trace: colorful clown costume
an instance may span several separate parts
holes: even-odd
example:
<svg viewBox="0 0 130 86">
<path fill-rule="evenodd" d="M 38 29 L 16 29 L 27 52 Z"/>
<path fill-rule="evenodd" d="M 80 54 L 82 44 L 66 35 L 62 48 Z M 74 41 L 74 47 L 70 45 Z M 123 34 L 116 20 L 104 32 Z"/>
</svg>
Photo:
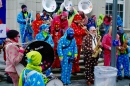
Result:
<svg viewBox="0 0 130 86">
<path fill-rule="evenodd" d="M 70 84 L 71 83 L 70 78 L 71 80 L 71 74 L 73 61 L 75 58 L 76 56 L 77 58 L 77 49 L 76 40 L 73 38 L 74 32 L 72 28 L 68 28 L 65 33 L 64 36 L 61 37 L 58 43 L 58 45 L 57 49 L 58 55 L 61 61 L 61 66 L 62 70 L 61 75 L 61 80 L 62 80 L 64 84 Z"/>
<path fill-rule="evenodd" d="M 23 36 L 26 24 L 26 19 L 28 15 L 28 12 L 24 13 L 25 12 L 20 12 L 17 17 L 17 22 L 19 23 L 20 31 L 21 39 L 22 43 L 24 43 L 24 39 Z"/>
<path fill-rule="evenodd" d="M 37 34 L 35 39 L 38 40 L 44 41 L 51 45 L 52 48 L 54 48 L 54 43 L 52 37 L 49 33 L 49 28 L 48 30 L 49 26 L 50 25 L 44 24 L 43 23 L 40 27 L 40 32 Z M 46 76 L 49 76 L 51 73 L 51 68 L 49 68 L 46 72 Z M 47 33 L 46 31 L 47 29 Z"/>
<path fill-rule="evenodd" d="M 39 66 L 41 62 L 42 58 L 41 54 L 39 52 L 35 51 L 30 51 L 32 52 L 27 53 L 27 56 L 26 54 L 28 61 L 28 63 L 26 67 L 23 71 L 20 76 L 19 83 L 19 85 L 17 86 L 45 86 L 44 80 L 44 76 L 42 74 L 42 68 L 43 67 Z"/>
<path fill-rule="evenodd" d="M 118 79 L 121 79 L 122 75 L 122 72 L 121 65 L 123 65 L 124 71 L 124 78 L 128 78 L 127 79 L 129 78 L 130 80 L 129 67 L 129 61 L 128 52 L 126 48 L 124 51 L 124 52 L 119 51 L 117 61 L 117 65 L 118 73 L 117 71 Z M 122 33 L 124 34 L 118 34 L 120 35 L 121 49 L 123 47 L 123 43 L 127 40 L 126 46 L 127 45 L 130 45 L 130 41 L 128 41 L 126 35 L 127 34 Z M 119 32 L 121 32 L 120 30 Z"/>
<path fill-rule="evenodd" d="M 23 36 L 23 42 L 26 42 L 26 36 L 30 42 L 31 41 L 33 40 L 33 35 L 32 22 L 33 21 L 32 14 L 30 12 L 28 15 L 28 18 L 30 18 L 26 23 L 26 24 Z"/>
<path fill-rule="evenodd" d="M 53 27 L 54 29 L 52 33 L 51 32 L 54 43 L 54 47 L 55 59 L 53 63 L 52 68 L 60 68 L 60 62 L 59 58 L 57 54 L 57 47 L 59 39 L 63 36 L 63 30 L 58 26 L 60 26 L 60 22 L 59 21 L 55 21 L 55 26 Z"/>
</svg>

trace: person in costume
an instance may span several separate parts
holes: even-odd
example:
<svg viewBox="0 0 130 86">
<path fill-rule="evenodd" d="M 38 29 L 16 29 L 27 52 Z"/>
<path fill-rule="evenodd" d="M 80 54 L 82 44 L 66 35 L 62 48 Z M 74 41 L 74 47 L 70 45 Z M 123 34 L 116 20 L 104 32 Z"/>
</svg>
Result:
<svg viewBox="0 0 130 86">
<path fill-rule="evenodd" d="M 6 74 L 7 72 L 12 79 L 14 86 L 18 86 L 18 82 L 19 78 L 18 74 L 15 68 L 15 66 L 22 60 L 24 53 L 23 55 L 24 51 L 25 50 L 21 47 L 22 46 L 18 44 L 20 37 L 19 39 L 20 36 L 18 31 L 14 30 L 9 30 L 7 33 L 7 37 L 5 41 L 5 46 L 6 60 L 6 67 L 5 68 Z"/>
<path fill-rule="evenodd" d="M 111 42 L 112 38 L 112 27 L 110 27 L 109 32 L 106 34 L 104 36 L 102 40 L 102 45 L 104 50 L 103 54 L 104 58 L 104 66 L 110 66 L 111 56 L 111 50 L 112 40 Z M 117 33 L 116 39 L 119 40 L 119 35 Z M 117 54 L 116 53 L 116 55 L 117 55 Z"/>
<path fill-rule="evenodd" d="M 85 69 L 85 74 L 87 86 L 92 86 L 90 85 L 94 83 L 94 66 L 97 66 L 98 62 L 98 57 L 99 59 L 98 55 L 96 58 L 92 57 L 92 54 L 96 52 L 97 51 L 93 49 L 96 47 L 96 46 L 99 39 L 97 36 L 97 31 L 95 27 L 93 26 L 92 25 L 89 29 L 89 34 L 86 35 L 83 39 L 83 45 L 82 46 L 84 55 Z"/>
<path fill-rule="evenodd" d="M 54 49 L 55 55 L 55 59 L 53 63 L 52 68 L 60 68 L 60 62 L 59 58 L 57 54 L 57 47 L 59 39 L 63 36 L 63 31 L 60 27 L 60 22 L 59 21 L 55 21 L 55 24 L 53 32 L 52 33 L 51 32 L 54 43 Z"/>
<path fill-rule="evenodd" d="M 47 11 L 43 9 L 41 16 L 41 18 L 44 22 L 45 24 L 49 24 L 49 26 L 52 20 L 51 16 L 50 16 L 48 12 L 47 14 Z"/>
<path fill-rule="evenodd" d="M 54 17 L 51 24 L 51 33 L 53 32 L 55 25 L 55 21 L 61 22 L 60 23 L 60 27 L 63 31 L 64 33 L 68 27 L 68 19 L 67 21 L 68 13 L 64 11 L 61 13 L 61 14 Z M 51 34 L 51 35 L 52 35 L 53 34 Z"/>
<path fill-rule="evenodd" d="M 22 11 L 18 14 L 17 19 L 18 24 L 19 23 L 20 30 L 20 34 L 22 43 L 24 43 L 24 40 L 23 35 L 25 30 L 26 22 L 30 19 L 26 17 L 28 16 L 28 14 L 27 10 L 27 6 L 26 5 L 22 5 L 21 7 Z"/>
<path fill-rule="evenodd" d="M 121 65 L 123 65 L 124 71 L 124 80 L 125 79 L 129 79 L 130 81 L 129 67 L 129 61 L 128 52 L 127 49 L 129 44 L 130 46 L 130 41 L 128 41 L 127 36 L 124 32 L 123 27 L 122 26 L 118 26 L 117 31 L 118 29 L 118 33 L 120 37 L 121 46 L 120 44 L 119 49 L 117 61 L 117 70 L 118 68 L 117 76 L 119 77 L 116 77 L 120 80 L 122 80 L 123 79 L 122 76 L 122 70 Z"/>
<path fill-rule="evenodd" d="M 37 34 L 35 39 L 38 40 L 44 41 L 51 45 L 52 48 L 54 48 L 54 43 L 52 37 L 49 33 L 49 25 L 45 24 L 42 24 L 40 27 L 40 32 Z M 52 74 L 51 72 L 51 68 L 49 68 L 46 72 L 46 76 L 48 76 Z"/>
<path fill-rule="evenodd" d="M 49 33 L 49 25 L 45 24 L 43 24 L 38 28 L 40 28 L 40 32 L 37 34 L 35 39 L 38 40 L 44 41 L 51 45 L 52 48 L 54 48 L 54 43 L 52 37 Z"/>
<path fill-rule="evenodd" d="M 44 77 L 45 78 L 42 73 L 42 67 L 40 66 L 42 58 L 42 55 L 37 51 L 31 51 L 27 53 L 26 56 L 28 60 L 27 66 L 25 68 L 22 72 L 20 76 L 19 83 L 19 85 L 17 86 L 46 86 L 44 81 L 45 81 Z"/>
<path fill-rule="evenodd" d="M 121 15 L 117 15 L 117 26 L 119 26 L 123 27 L 123 22 L 120 16 Z"/>
<path fill-rule="evenodd" d="M 69 26 L 70 26 L 72 22 L 75 15 L 78 14 L 77 10 L 73 7 L 71 7 L 69 12 L 68 13 L 68 18 Z"/>
<path fill-rule="evenodd" d="M 65 33 L 60 39 L 58 42 L 57 50 L 59 58 L 60 58 L 61 63 L 61 67 L 62 71 L 61 72 L 61 79 L 63 82 L 63 84 L 68 85 L 66 84 L 71 84 L 71 80 L 70 82 L 71 78 L 72 65 L 75 58 L 76 60 L 77 56 L 77 48 L 76 41 L 74 37 L 74 30 L 72 28 L 68 28 Z"/>
<path fill-rule="evenodd" d="M 34 39 L 39 32 L 40 31 L 39 28 L 44 22 L 42 21 L 39 13 L 36 13 L 36 19 L 32 22 L 32 26 L 34 33 Z"/>
<path fill-rule="evenodd" d="M 86 34 L 86 29 L 88 28 L 86 28 L 81 25 L 82 17 L 78 14 L 77 13 L 74 17 L 73 21 L 70 27 L 73 28 L 74 32 L 74 37 L 76 40 L 76 42 L 78 50 L 78 54 L 77 58 L 74 63 L 73 65 L 72 72 L 73 74 L 77 74 L 75 73 L 80 72 L 79 64 L 80 56 L 81 49 L 82 41 L 83 38 Z"/>
<path fill-rule="evenodd" d="M 86 24 L 88 30 L 91 26 L 94 26 L 96 29 L 96 23 L 94 19 L 93 18 L 89 18 L 88 21 L 87 26 Z"/>
<path fill-rule="evenodd" d="M 86 26 L 86 25 L 88 22 L 88 18 L 83 11 L 78 11 L 78 12 L 82 18 L 82 22 L 81 20 L 82 24 Z"/>
<path fill-rule="evenodd" d="M 102 14 L 100 14 L 97 20 L 97 27 L 101 27 L 99 26 L 103 23 L 104 15 Z"/>
<path fill-rule="evenodd" d="M 27 18 L 29 18 L 27 22 L 26 23 L 26 24 L 23 36 L 23 42 L 26 42 L 26 36 L 30 42 L 31 41 L 33 40 L 33 35 L 32 22 L 33 22 L 32 13 L 29 13 Z"/>
<path fill-rule="evenodd" d="M 105 30 L 103 23 L 104 15 L 102 14 L 100 14 L 98 18 L 96 23 L 97 25 L 98 30 L 98 34 L 99 34 L 103 37 L 105 33 L 104 34 Z"/>
<path fill-rule="evenodd" d="M 104 25 L 105 29 L 105 34 L 107 34 L 109 30 L 111 23 L 112 19 L 110 15 L 105 15 L 104 19 L 103 20 Z"/>
</svg>

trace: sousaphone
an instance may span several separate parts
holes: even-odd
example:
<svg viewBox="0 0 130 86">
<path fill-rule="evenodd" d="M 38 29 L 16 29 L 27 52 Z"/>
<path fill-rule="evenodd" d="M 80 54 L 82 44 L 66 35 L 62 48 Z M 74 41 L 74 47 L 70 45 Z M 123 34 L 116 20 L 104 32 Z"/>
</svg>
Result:
<svg viewBox="0 0 130 86">
<path fill-rule="evenodd" d="M 26 46 L 23 59 L 22 59 L 21 63 L 25 66 L 27 65 L 27 59 L 26 54 L 31 51 L 38 51 L 42 56 L 42 64 L 41 64 L 43 68 L 43 72 L 44 71 L 51 67 L 54 60 L 54 53 L 53 49 L 50 44 L 47 43 L 43 41 L 34 41 L 32 42 Z"/>
<path fill-rule="evenodd" d="M 79 11 L 83 11 L 86 15 L 87 14 L 91 12 L 93 8 L 92 4 L 90 0 L 81 0 L 78 5 Z"/>
<path fill-rule="evenodd" d="M 68 11 L 70 11 L 73 5 L 71 0 L 64 0 L 63 4 L 64 4 L 65 9 Z"/>
<path fill-rule="evenodd" d="M 54 0 L 42 0 L 42 5 L 44 9 L 48 12 L 54 12 L 56 9 L 56 1 Z"/>
</svg>

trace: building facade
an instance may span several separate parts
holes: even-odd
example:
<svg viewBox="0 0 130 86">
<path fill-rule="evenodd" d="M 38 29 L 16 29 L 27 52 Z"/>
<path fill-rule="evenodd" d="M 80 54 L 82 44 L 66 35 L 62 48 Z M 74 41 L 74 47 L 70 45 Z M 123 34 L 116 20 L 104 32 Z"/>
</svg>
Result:
<svg viewBox="0 0 130 86">
<path fill-rule="evenodd" d="M 21 6 L 22 4 L 26 4 L 29 12 L 29 10 L 33 10 L 33 15 L 34 19 L 37 12 L 41 12 L 43 9 L 42 4 L 42 0 L 6 0 L 6 21 L 7 27 L 9 27 L 11 29 L 15 29 L 19 30 L 19 26 L 16 20 L 17 16 L 17 15 L 21 10 Z M 101 14 L 112 14 L 112 8 L 113 0 L 89 0 L 91 1 L 93 5 L 93 9 L 91 13 L 87 14 L 87 16 L 94 15 L 96 15 L 97 19 L 100 13 Z M 130 7 L 129 3 L 130 5 L 130 0 L 118 0 L 118 14 L 120 14 L 123 20 L 124 27 L 126 31 L 130 30 L 129 27 L 130 29 Z M 74 8 L 75 7 L 78 11 L 78 4 L 80 0 L 72 0 Z M 64 1 L 62 0 L 56 0 L 57 6 L 57 8 L 59 8 L 61 3 Z"/>
</svg>

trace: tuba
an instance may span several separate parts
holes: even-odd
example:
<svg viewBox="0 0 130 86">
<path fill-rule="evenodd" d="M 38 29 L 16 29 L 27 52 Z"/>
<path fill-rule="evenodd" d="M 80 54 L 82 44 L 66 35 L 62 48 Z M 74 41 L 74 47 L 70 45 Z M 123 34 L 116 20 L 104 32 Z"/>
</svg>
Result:
<svg viewBox="0 0 130 86">
<path fill-rule="evenodd" d="M 54 0 L 42 0 L 42 5 L 44 9 L 48 12 L 54 12 L 56 9 L 56 1 Z"/>
<path fill-rule="evenodd" d="M 102 50 L 99 46 L 100 45 L 101 37 L 102 36 L 98 35 L 99 38 L 96 46 L 94 49 L 96 52 L 97 53 L 93 53 L 92 55 L 93 59 L 94 57 L 95 59 Z"/>
<path fill-rule="evenodd" d="M 64 2 L 63 3 L 66 10 L 69 11 L 72 9 L 72 1 L 70 0 L 64 0 Z"/>
<path fill-rule="evenodd" d="M 78 5 L 78 9 L 81 11 L 82 11 L 86 14 L 90 13 L 91 12 L 93 7 L 91 1 L 89 0 L 81 0 Z"/>
</svg>

